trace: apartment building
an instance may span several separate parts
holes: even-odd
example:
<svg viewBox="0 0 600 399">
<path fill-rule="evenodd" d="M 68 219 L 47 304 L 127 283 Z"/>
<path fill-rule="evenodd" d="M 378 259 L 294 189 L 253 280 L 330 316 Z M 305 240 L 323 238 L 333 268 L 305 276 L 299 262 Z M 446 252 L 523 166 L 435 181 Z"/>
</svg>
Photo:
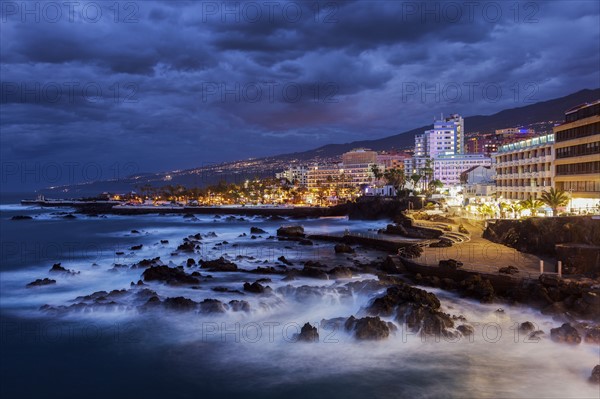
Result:
<svg viewBox="0 0 600 399">
<path fill-rule="evenodd" d="M 558 190 L 566 191 L 571 194 L 570 207 L 578 210 L 595 207 L 600 204 L 600 100 L 591 103 L 578 106 L 565 112 L 565 123 L 554 128 L 555 143 L 554 160 L 555 185 Z"/>
<path fill-rule="evenodd" d="M 496 172 L 496 195 L 505 199 L 517 200 L 536 199 L 540 197 L 543 191 L 546 191 L 553 186 L 553 177 L 552 158 L 554 139 L 554 133 L 544 136 L 536 137 L 521 141 L 504 145 L 499 148 L 497 153 L 492 155 Z"/>
<path fill-rule="evenodd" d="M 306 166 L 295 166 L 276 174 L 276 179 L 285 179 L 291 183 L 298 186 L 305 187 L 308 185 L 308 172 L 309 168 Z"/>
</svg>

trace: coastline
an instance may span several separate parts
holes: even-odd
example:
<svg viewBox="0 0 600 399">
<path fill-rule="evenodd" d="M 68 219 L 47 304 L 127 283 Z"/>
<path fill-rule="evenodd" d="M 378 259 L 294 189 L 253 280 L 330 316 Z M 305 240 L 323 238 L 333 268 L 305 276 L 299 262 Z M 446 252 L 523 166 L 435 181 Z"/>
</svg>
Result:
<svg viewBox="0 0 600 399">
<path fill-rule="evenodd" d="M 243 326 L 256 326 L 263 322 L 297 326 L 300 338 L 292 338 L 263 346 L 247 345 L 251 354 L 272 350 L 278 353 L 321 351 L 332 346 L 312 345 L 314 335 L 302 334 L 301 327 L 318 328 L 319 342 L 327 342 L 328 326 L 334 325 L 342 344 L 364 356 L 376 356 L 376 351 L 394 347 L 394 357 L 402 356 L 410 346 L 422 352 L 421 339 L 443 343 L 438 349 L 454 355 L 460 354 L 473 337 L 468 326 L 473 326 L 479 341 L 486 330 L 477 324 L 496 320 L 504 331 L 509 331 L 511 322 L 533 323 L 547 334 L 541 338 L 540 347 L 558 353 L 569 353 L 569 347 L 553 342 L 551 330 L 560 326 L 559 319 L 539 312 L 539 305 L 518 302 L 504 296 L 504 292 L 520 286 L 514 277 L 491 279 L 494 296 L 488 303 L 487 275 L 465 271 L 445 272 L 438 266 L 425 266 L 420 270 L 403 263 L 395 255 L 397 248 L 370 250 L 374 236 L 393 245 L 436 242 L 441 239 L 418 239 L 373 233 L 387 221 L 364 222 L 345 218 L 292 220 L 288 219 L 221 217 L 188 217 L 180 214 L 167 217 L 97 218 L 82 214 L 66 219 L 62 213 L 52 216 L 53 210 L 47 209 L 50 219 L 36 219 L 55 230 L 58 223 L 67 230 L 93 226 L 111 227 L 115 222 L 117 234 L 108 232 L 122 253 L 113 258 L 114 251 L 95 261 L 70 261 L 66 256 L 61 266 L 44 265 L 17 282 L 21 293 L 30 294 L 29 301 L 41 294 L 45 301 L 30 311 L 49 321 L 82 320 L 85 324 L 102 318 L 129 317 L 137 328 L 151 318 L 160 326 L 174 322 L 182 330 L 171 334 L 186 334 L 200 348 L 229 351 L 242 346 L 227 345 L 213 346 L 195 326 L 226 325 L 226 331 L 214 334 L 231 334 L 238 322 Z M 490 356 L 505 357 L 501 349 L 484 341 L 476 348 Z M 582 377 L 573 384 L 586 384 L 585 379 L 594 365 L 587 361 L 576 368 Z M 520 352 L 509 333 L 501 344 L 518 358 Z M 588 328 L 581 323 L 565 319 L 581 331 L 582 340 L 589 335 Z M 35 226 L 36 218 L 30 222 L 8 222 L 23 230 Z M 476 241 L 472 238 L 446 249 L 458 248 Z M 405 346 L 402 337 L 405 333 L 416 336 Z M 448 339 L 459 339 L 460 345 L 443 345 Z M 581 349 L 590 352 L 595 346 L 582 342 Z M 415 309 L 410 319 L 405 318 L 404 309 Z M 295 232 L 290 225 L 303 226 L 306 231 Z M 392 295 L 399 290 L 408 296 L 400 299 Z M 149 332 L 148 339 L 157 339 L 153 332 Z M 225 357 L 231 365 L 236 359 Z M 176 344 L 169 343 L 168 349 L 176 348 Z M 389 304 L 389 308 L 374 305 Z M 429 232 L 437 227 L 427 226 Z M 4 281 L 18 281 L 12 277 Z"/>
</svg>

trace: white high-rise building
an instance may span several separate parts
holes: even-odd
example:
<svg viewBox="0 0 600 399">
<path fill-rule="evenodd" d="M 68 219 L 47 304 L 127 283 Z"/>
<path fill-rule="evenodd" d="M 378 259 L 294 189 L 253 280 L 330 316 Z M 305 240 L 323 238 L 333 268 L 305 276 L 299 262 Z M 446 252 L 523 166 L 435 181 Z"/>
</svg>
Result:
<svg viewBox="0 0 600 399">
<path fill-rule="evenodd" d="M 464 120 L 459 114 L 452 114 L 445 118 L 442 114 L 439 119 L 434 122 L 433 128 L 415 136 L 415 152 L 413 158 L 405 161 L 405 170 L 408 177 L 414 173 L 421 174 L 425 169 L 433 168 L 433 178 L 441 181 L 446 185 L 455 185 L 460 183 L 460 174 L 473 166 L 491 166 L 491 159 L 483 156 L 465 155 L 464 132 Z"/>
<path fill-rule="evenodd" d="M 431 158 L 436 158 L 440 156 L 462 154 L 464 153 L 464 120 L 459 114 L 453 114 L 448 117 L 444 118 L 442 114 L 440 119 L 435 121 L 433 129 L 426 131 L 421 135 L 415 136 L 415 156 L 423 156 Z"/>
</svg>

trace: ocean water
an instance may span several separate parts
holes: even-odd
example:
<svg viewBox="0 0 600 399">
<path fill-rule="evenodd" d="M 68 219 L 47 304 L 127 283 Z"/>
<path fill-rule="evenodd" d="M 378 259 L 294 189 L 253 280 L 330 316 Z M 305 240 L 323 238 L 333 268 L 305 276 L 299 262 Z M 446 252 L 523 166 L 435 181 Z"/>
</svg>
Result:
<svg viewBox="0 0 600 399">
<path fill-rule="evenodd" d="M 121 216 L 64 218 L 65 209 L 42 209 L 6 202 L 0 205 L 0 229 L 2 250 L 0 276 L 0 314 L 1 320 L 0 393 L 3 398 L 21 397 L 92 398 L 163 398 L 231 397 L 350 398 L 599 398 L 599 388 L 586 382 L 593 367 L 600 362 L 598 346 L 584 344 L 573 347 L 550 342 L 548 330 L 561 324 L 532 309 L 502 305 L 483 305 L 440 290 L 424 288 L 437 294 L 445 312 L 465 317 L 475 328 L 475 336 L 451 341 L 408 334 L 400 324 L 398 332 L 384 341 L 356 341 L 349 333 L 320 323 L 324 319 L 364 315 L 364 307 L 383 291 L 349 290 L 348 283 L 377 279 L 369 273 L 355 274 L 351 279 L 321 280 L 303 278 L 285 282 L 282 275 L 260 275 L 244 272 L 222 273 L 189 268 L 213 277 L 202 281 L 197 288 L 173 287 L 151 282 L 147 285 L 162 298 L 182 296 L 198 301 L 211 298 L 223 301 L 246 300 L 251 311 L 208 314 L 161 312 L 139 312 L 133 304 L 112 309 L 54 315 L 39 310 L 42 305 L 62 306 L 74 303 L 75 298 L 103 290 L 130 289 L 130 282 L 139 280 L 143 269 L 114 268 L 115 264 L 130 265 L 144 259 L 157 257 L 170 266 L 182 265 L 190 255 L 171 255 L 187 235 L 214 232 L 216 237 L 203 237 L 201 251 L 192 258 L 214 259 L 224 255 L 243 269 L 278 265 L 277 258 L 282 255 L 299 267 L 308 259 L 327 264 L 347 266 L 385 256 L 382 252 L 357 248 L 356 255 L 336 255 L 330 242 L 310 247 L 267 239 L 282 224 L 302 224 L 307 233 L 367 232 L 385 225 L 385 221 L 372 222 L 350 221 L 344 218 L 271 221 L 260 218 L 230 221 L 207 214 L 192 220 L 177 216 Z M 266 277 L 273 295 L 213 291 L 214 287 L 243 291 L 242 284 Z M 532 321 L 547 334 L 540 341 L 531 342 L 514 328 L 524 321 Z M 319 343 L 297 343 L 295 335 L 306 321 L 319 328 Z M 70 276 L 52 276 L 47 271 L 55 262 L 80 273 Z M 25 289 L 27 283 L 46 276 L 58 280 L 56 285 Z M 253 225 L 268 232 L 253 240 L 249 231 Z M 10 221 L 13 215 L 31 215 L 33 220 Z M 142 250 L 129 249 L 142 243 Z"/>
</svg>

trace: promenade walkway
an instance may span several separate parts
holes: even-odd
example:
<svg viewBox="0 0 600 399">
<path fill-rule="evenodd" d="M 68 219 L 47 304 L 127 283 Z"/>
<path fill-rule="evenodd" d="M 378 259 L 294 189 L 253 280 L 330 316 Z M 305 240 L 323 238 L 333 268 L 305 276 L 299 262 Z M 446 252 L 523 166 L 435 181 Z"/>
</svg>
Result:
<svg viewBox="0 0 600 399">
<path fill-rule="evenodd" d="M 483 229 L 478 223 L 471 223 L 466 220 L 462 220 L 463 225 L 471 233 L 471 239 L 467 242 L 455 244 L 451 247 L 443 248 L 437 248 L 425 247 L 421 256 L 410 260 L 418 263 L 433 266 L 437 266 L 440 260 L 453 259 L 463 262 L 463 270 L 470 270 L 483 273 L 498 274 L 498 269 L 510 265 L 517 266 L 521 272 L 516 276 L 521 277 L 539 278 L 540 260 L 544 260 L 544 272 L 556 272 L 556 261 L 552 258 L 523 253 L 509 247 L 489 241 L 482 237 Z M 426 225 L 423 221 L 419 221 L 419 225 Z"/>
</svg>

